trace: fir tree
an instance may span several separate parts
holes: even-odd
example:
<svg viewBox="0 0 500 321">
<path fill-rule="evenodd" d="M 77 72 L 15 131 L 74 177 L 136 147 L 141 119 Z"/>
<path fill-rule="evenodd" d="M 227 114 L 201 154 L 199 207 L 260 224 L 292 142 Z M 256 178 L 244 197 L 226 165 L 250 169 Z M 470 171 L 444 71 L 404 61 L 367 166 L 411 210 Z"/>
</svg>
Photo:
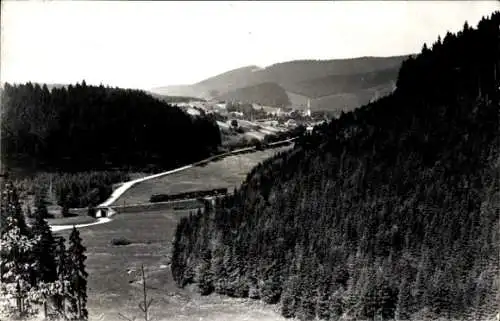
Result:
<svg viewBox="0 0 500 321">
<path fill-rule="evenodd" d="M 34 218 L 34 215 L 32 211 L 30 206 L 27 206 L 26 209 L 26 217 L 30 219 Z"/>
<path fill-rule="evenodd" d="M 25 218 L 22 212 L 22 208 L 20 203 L 18 194 L 17 190 L 11 181 L 7 181 L 3 187 L 1 192 L 0 209 L 0 233 L 8 226 L 7 219 L 9 217 L 15 218 L 15 223 L 20 230 L 23 235 L 29 235 L 29 229 L 26 223 Z"/>
<path fill-rule="evenodd" d="M 62 208 L 62 212 L 61 213 L 63 217 L 68 217 L 70 216 L 69 207 L 69 202 L 67 201 L 63 204 Z"/>
<path fill-rule="evenodd" d="M 15 299 L 17 314 L 22 315 L 26 313 L 32 301 L 30 296 L 33 286 L 30 278 L 34 271 L 35 265 L 32 259 L 33 249 L 36 241 L 31 238 L 27 228 L 16 191 L 11 182 L 7 182 L 3 187 L 1 201 L 2 230 L 0 236 L 0 295 L 6 298 Z"/>
<path fill-rule="evenodd" d="M 411 283 L 404 277 L 399 286 L 398 296 L 398 300 L 395 313 L 395 320 L 400 321 L 410 320 L 411 314 L 411 305 L 412 301 L 411 292 Z"/>
<path fill-rule="evenodd" d="M 31 260 L 32 252 L 35 243 L 25 235 L 22 234 L 20 229 L 17 225 L 16 219 L 12 217 L 6 218 L 6 225 L 1 236 L 1 262 L 2 266 L 1 273 L 0 292 L 3 297 L 15 299 L 17 311 L 20 316 L 26 313 L 31 302 L 29 294 L 33 288 L 30 276 L 34 273 L 34 264 Z"/>
<path fill-rule="evenodd" d="M 87 297 L 87 278 L 88 274 L 85 270 L 85 262 L 86 258 L 85 253 L 85 248 L 82 244 L 79 232 L 74 226 L 69 239 L 70 244 L 68 250 L 68 263 L 69 261 L 68 271 L 69 285 L 68 289 L 69 297 L 69 312 L 74 320 L 88 320 L 88 312 L 86 307 Z"/>
<path fill-rule="evenodd" d="M 198 281 L 198 285 L 201 295 L 207 295 L 211 294 L 214 290 L 213 284 L 213 278 L 210 267 L 211 261 L 211 256 L 210 251 L 206 251 L 203 256 L 202 261 L 198 266 L 197 277 Z"/>
<path fill-rule="evenodd" d="M 41 193 L 36 196 L 35 205 L 36 210 L 34 214 L 37 218 L 39 215 L 42 219 L 50 217 L 49 216 L 49 215 L 47 207 L 47 202 L 45 197 L 45 193 Z"/>
<path fill-rule="evenodd" d="M 32 232 L 37 241 L 34 247 L 33 252 L 36 265 L 36 282 L 42 281 L 43 282 L 53 282 L 57 280 L 57 273 L 55 255 L 55 241 L 49 226 L 45 220 L 44 212 L 37 210 L 34 223 L 32 227 Z"/>
<path fill-rule="evenodd" d="M 65 294 L 67 293 L 67 289 L 69 285 L 68 274 L 68 269 L 71 263 L 68 260 L 65 244 L 65 240 L 63 237 L 59 237 L 55 250 L 56 270 L 57 274 L 57 278 L 60 283 L 62 287 L 61 295 L 56 295 L 55 299 L 57 308 L 59 312 L 66 313 L 65 304 Z"/>
</svg>

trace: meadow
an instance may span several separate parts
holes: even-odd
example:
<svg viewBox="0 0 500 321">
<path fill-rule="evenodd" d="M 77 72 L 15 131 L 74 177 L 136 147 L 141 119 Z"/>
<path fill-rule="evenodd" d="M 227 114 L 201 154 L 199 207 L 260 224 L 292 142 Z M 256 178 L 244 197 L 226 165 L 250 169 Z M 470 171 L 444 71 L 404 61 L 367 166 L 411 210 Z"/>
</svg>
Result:
<svg viewBox="0 0 500 321">
<path fill-rule="evenodd" d="M 141 317 L 137 304 L 141 298 L 140 267 L 144 263 L 146 273 L 148 294 L 154 301 L 151 307 L 151 313 L 156 321 L 179 320 L 264 320 L 284 320 L 273 308 L 256 301 L 230 298 L 216 295 L 204 297 L 197 294 L 194 290 L 177 288 L 171 277 L 170 262 L 171 244 L 177 223 L 182 216 L 188 215 L 189 211 L 160 210 L 156 211 L 117 214 L 111 223 L 80 229 L 83 244 L 87 248 L 88 294 L 88 304 L 90 320 L 120 321 L 119 313 L 132 317 Z M 114 239 L 124 239 L 130 241 L 129 245 L 121 246 L 111 245 Z M 62 231 L 55 234 L 68 237 L 70 231 Z"/>
<path fill-rule="evenodd" d="M 201 296 L 192 288 L 179 289 L 172 279 L 170 268 L 171 249 L 176 226 L 181 217 L 189 214 L 190 210 L 161 209 L 143 210 L 138 206 L 138 210 L 120 212 L 108 223 L 80 229 L 81 238 L 87 250 L 88 294 L 88 305 L 91 321 L 121 321 L 120 313 L 130 318 L 141 317 L 137 304 L 141 298 L 140 266 L 144 264 L 147 280 L 148 296 L 154 299 L 151 309 L 151 314 L 156 321 L 179 320 L 263 320 L 284 320 L 274 308 L 253 300 L 231 298 L 217 295 Z M 113 205 L 148 203 L 151 195 L 157 193 L 177 193 L 201 189 L 225 187 L 232 188 L 239 185 L 254 166 L 269 157 L 291 146 L 232 156 L 166 176 L 139 183 L 123 194 Z M 54 234 L 68 237 L 71 230 L 64 230 Z M 115 245 L 117 240 L 126 241 L 127 245 Z M 66 223 L 61 219 L 51 219 L 58 224 Z"/>
<path fill-rule="evenodd" d="M 283 147 L 226 157 L 221 160 L 212 162 L 204 166 L 198 166 L 166 176 L 145 181 L 137 184 L 123 194 L 113 205 L 125 205 L 147 203 L 153 194 L 173 194 L 198 190 L 206 190 L 218 188 L 228 188 L 230 191 L 241 184 L 250 170 L 262 161 L 277 153 L 290 148 L 290 146 Z"/>
</svg>

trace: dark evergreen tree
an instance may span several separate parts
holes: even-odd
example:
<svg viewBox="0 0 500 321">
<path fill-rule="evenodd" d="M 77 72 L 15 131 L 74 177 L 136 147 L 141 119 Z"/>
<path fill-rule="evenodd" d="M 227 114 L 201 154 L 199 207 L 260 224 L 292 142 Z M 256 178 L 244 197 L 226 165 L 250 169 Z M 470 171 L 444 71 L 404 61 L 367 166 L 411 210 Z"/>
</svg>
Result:
<svg viewBox="0 0 500 321">
<path fill-rule="evenodd" d="M 96 217 L 96 208 L 94 206 L 90 205 L 87 210 L 87 215 L 91 217 Z"/>
<path fill-rule="evenodd" d="M 24 317 L 28 309 L 33 302 L 29 295 L 34 289 L 33 283 L 31 277 L 34 273 L 33 250 L 33 239 L 27 228 L 16 191 L 11 181 L 2 182 L 1 199 L 0 199 L 2 223 L 0 237 L 0 296 L 13 299 L 15 300 L 15 308 L 17 317 Z"/>
<path fill-rule="evenodd" d="M 45 197 L 45 193 L 41 193 L 37 195 L 36 194 L 35 201 L 35 218 L 40 217 L 44 219 L 49 217 L 49 213 L 47 207 L 47 202 Z"/>
<path fill-rule="evenodd" d="M 30 206 L 27 206 L 26 209 L 26 217 L 31 219 L 34 218 L 34 215 L 32 211 Z"/>
<path fill-rule="evenodd" d="M 207 251 L 203 254 L 203 258 L 201 263 L 198 267 L 198 285 L 201 295 L 207 295 L 211 294 L 214 290 L 213 283 L 213 277 L 212 272 L 210 267 L 211 261 L 211 255 L 209 251 Z"/>
<path fill-rule="evenodd" d="M 62 205 L 61 213 L 63 217 L 69 217 L 70 215 L 69 207 L 69 203 L 68 201 L 66 202 Z"/>
<path fill-rule="evenodd" d="M 66 251 L 65 240 L 63 237 L 59 237 L 56 245 L 54 254 L 56 262 L 57 277 L 62 285 L 62 294 L 55 296 L 55 304 L 58 310 L 64 314 L 66 313 L 66 308 L 65 303 L 66 297 L 66 293 L 68 293 L 69 277 L 69 269 L 71 265 L 71 261 L 70 263 Z"/>
<path fill-rule="evenodd" d="M 57 280 L 57 272 L 55 255 L 55 241 L 50 228 L 44 218 L 44 212 L 38 210 L 35 214 L 35 221 L 32 227 L 33 236 L 38 239 L 33 250 L 34 258 L 36 266 L 34 278 L 34 285 L 40 281 L 50 283 Z"/>
<path fill-rule="evenodd" d="M 23 235 L 30 235 L 29 231 L 22 209 L 17 190 L 10 179 L 2 187 L 0 205 L 0 219 L 1 217 L 0 226 L 0 235 L 2 231 L 3 233 L 3 228 L 7 226 L 7 218 L 12 217 L 15 219 L 17 227 L 18 227 Z"/>
<path fill-rule="evenodd" d="M 88 320 L 88 312 L 86 307 L 87 299 L 87 279 L 88 275 L 85 269 L 85 263 L 86 257 L 85 252 L 86 250 L 82 243 L 79 232 L 74 226 L 69 238 L 68 259 L 69 265 L 67 269 L 69 284 L 68 290 L 69 296 L 69 312 L 72 316 L 74 320 Z"/>
</svg>

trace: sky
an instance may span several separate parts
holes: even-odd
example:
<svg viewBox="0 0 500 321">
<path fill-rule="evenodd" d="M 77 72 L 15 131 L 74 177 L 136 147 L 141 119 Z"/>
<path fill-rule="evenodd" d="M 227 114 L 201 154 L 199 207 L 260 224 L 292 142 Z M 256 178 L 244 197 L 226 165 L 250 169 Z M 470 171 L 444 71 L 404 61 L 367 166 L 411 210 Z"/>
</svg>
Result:
<svg viewBox="0 0 500 321">
<path fill-rule="evenodd" d="M 439 35 L 444 36 L 448 30 L 454 32 L 459 31 L 467 19 L 470 26 L 476 26 L 481 17 L 500 9 L 498 1 L 296 1 L 186 2 L 78 1 L 8 1 L 1 1 L 1 37 L 0 82 L 76 83 L 84 79 L 89 84 L 100 84 L 130 88 L 148 89 L 159 86 L 194 83 L 223 72 L 248 65 L 268 66 L 274 63 L 298 59 L 333 59 L 366 56 L 387 56 L 414 53 L 420 51 L 424 42 L 433 43 Z"/>
</svg>

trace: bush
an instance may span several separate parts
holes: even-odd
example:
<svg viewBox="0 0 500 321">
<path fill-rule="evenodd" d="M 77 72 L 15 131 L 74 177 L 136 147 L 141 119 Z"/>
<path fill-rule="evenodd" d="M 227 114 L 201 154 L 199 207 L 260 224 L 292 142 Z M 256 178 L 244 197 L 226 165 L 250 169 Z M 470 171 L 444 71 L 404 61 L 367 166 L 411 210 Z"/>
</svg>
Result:
<svg viewBox="0 0 500 321">
<path fill-rule="evenodd" d="M 61 213 L 63 217 L 69 217 L 71 215 L 69 211 L 69 206 L 66 204 L 64 204 L 62 208 L 62 212 Z"/>
<path fill-rule="evenodd" d="M 227 193 L 227 188 L 218 188 L 216 189 L 208 190 L 194 191 L 175 194 L 170 195 L 164 194 L 155 194 L 150 197 L 150 203 L 173 201 L 177 200 L 190 199 L 225 194 Z"/>
<path fill-rule="evenodd" d="M 132 243 L 131 241 L 125 238 L 114 238 L 111 240 L 111 244 L 115 246 L 124 246 L 128 245 Z"/>
<path fill-rule="evenodd" d="M 95 218 L 96 216 L 96 210 L 93 206 L 89 206 L 88 209 L 87 213 L 88 215 L 89 216 Z"/>
</svg>

